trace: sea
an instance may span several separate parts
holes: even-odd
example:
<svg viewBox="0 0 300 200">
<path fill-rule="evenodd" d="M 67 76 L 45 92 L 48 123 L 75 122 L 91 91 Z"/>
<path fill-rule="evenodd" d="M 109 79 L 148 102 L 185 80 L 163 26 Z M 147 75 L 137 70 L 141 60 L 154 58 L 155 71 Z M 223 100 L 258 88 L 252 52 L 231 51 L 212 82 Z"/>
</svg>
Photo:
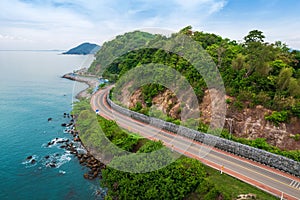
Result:
<svg viewBox="0 0 300 200">
<path fill-rule="evenodd" d="M 62 199 L 102 199 L 106 189 L 100 187 L 100 180 L 87 180 L 82 177 L 89 170 L 85 167 L 80 165 L 77 158 L 64 149 L 60 148 L 61 144 L 47 145 L 51 140 L 72 139 L 72 136 L 64 132 L 64 127 L 61 126 L 62 123 L 67 123 L 71 120 L 63 113 L 70 113 L 73 103 L 77 101 L 74 97 L 77 93 L 87 87 L 85 84 L 73 82 L 60 77 L 64 74 L 83 67 L 89 67 L 94 57 L 90 55 L 62 55 L 60 51 L 0 51 L 0 199 L 53 199 L 57 200 Z M 55 167 L 48 165 L 51 162 L 55 163 Z M 48 118 L 53 118 L 49 122 Z"/>
</svg>

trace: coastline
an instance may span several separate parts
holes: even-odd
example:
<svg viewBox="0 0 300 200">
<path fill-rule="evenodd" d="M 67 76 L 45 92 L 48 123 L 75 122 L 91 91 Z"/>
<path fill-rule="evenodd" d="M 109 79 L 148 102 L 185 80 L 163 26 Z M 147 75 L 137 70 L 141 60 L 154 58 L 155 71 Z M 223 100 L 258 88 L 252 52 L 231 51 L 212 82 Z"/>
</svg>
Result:
<svg viewBox="0 0 300 200">
<path fill-rule="evenodd" d="M 88 86 L 87 88 L 79 92 L 75 97 L 76 99 L 89 98 L 93 95 L 92 94 L 88 92 L 89 88 L 95 89 L 94 88 L 98 87 L 99 83 L 99 82 L 98 78 L 94 77 L 88 77 L 82 76 L 72 73 L 68 73 L 62 76 L 62 78 L 68 79 L 74 81 L 81 82 L 87 84 Z"/>
<path fill-rule="evenodd" d="M 96 158 L 96 152 L 93 151 L 93 149 L 87 148 L 81 140 L 79 136 L 79 131 L 74 129 L 74 131 L 70 131 L 74 138 L 74 142 L 79 142 L 83 146 L 86 151 L 86 153 L 79 153 L 78 150 L 71 145 L 67 146 L 68 151 L 69 150 L 77 157 L 80 164 L 89 168 L 89 172 L 85 173 L 83 177 L 88 180 L 98 179 L 102 180 L 102 170 L 105 170 L 106 166 L 106 165 Z M 83 98 L 84 91 L 88 91 L 88 89 L 95 86 L 95 79 L 98 83 L 98 81 L 95 77 L 73 76 L 71 74 L 67 74 L 62 77 L 65 78 L 75 81 L 82 82 L 88 85 L 89 87 L 84 90 L 80 92 L 76 95 L 76 98 Z M 116 190 L 112 187 L 108 187 L 106 184 L 105 189 L 97 190 L 97 195 L 106 196 L 106 195 L 110 196 L 108 192 L 110 190 Z M 74 128 L 76 125 L 76 116 L 74 116 Z M 88 93 L 87 94 L 86 98 L 90 97 L 93 95 Z M 261 195 L 260 193 L 257 195 Z"/>
<path fill-rule="evenodd" d="M 79 135 L 79 131 L 75 129 L 76 125 L 76 120 L 78 116 L 71 114 L 71 120 L 69 124 L 61 124 L 66 127 L 66 132 L 73 136 L 73 141 L 70 143 L 65 143 L 67 144 L 63 147 L 69 151 L 78 158 L 79 163 L 83 166 L 88 167 L 89 171 L 83 175 L 84 179 L 93 180 L 97 178 L 102 179 L 101 170 L 106 167 L 101 161 L 96 159 L 94 155 L 89 148 L 87 148 L 81 139 Z M 80 100 L 86 99 L 91 97 L 93 93 L 87 91 L 91 88 L 93 89 L 99 87 L 99 79 L 95 77 L 89 77 L 78 75 L 73 73 L 69 73 L 62 76 L 62 78 L 69 79 L 69 80 L 81 82 L 86 84 L 89 86 L 80 92 L 74 97 Z M 72 144 L 79 143 L 84 150 L 83 152 Z M 97 191 L 98 195 L 102 194 L 106 194 L 106 192 Z"/>
<path fill-rule="evenodd" d="M 23 51 L 1 52 L 2 67 L 1 80 L 4 83 L 1 88 L 1 97 L 0 104 L 5 106 L 1 106 L 1 131 L 0 137 L 3 142 L 0 149 L 4 153 L 1 157 L 1 186 L 0 199 L 38 199 L 42 198 L 63 199 L 105 199 L 96 194 L 103 189 L 99 184 L 98 178 L 92 181 L 84 179 L 83 174 L 89 171 L 79 164 L 76 157 L 70 154 L 70 151 L 60 147 L 67 144 L 61 142 L 69 139 L 69 144 L 73 139 L 70 134 L 65 133 L 61 124 L 70 122 L 71 118 L 65 117 L 64 113 L 70 113 L 72 106 L 72 90 L 75 83 L 60 77 L 68 72 L 72 72 L 75 66 L 81 66 L 85 56 L 61 56 L 55 52 Z M 75 84 L 75 92 L 74 96 L 81 90 L 87 87 L 85 83 Z M 54 144 L 47 147 L 49 141 Z M 17 71 L 26 73 L 21 74 Z M 75 146 L 78 143 L 73 142 Z"/>
</svg>

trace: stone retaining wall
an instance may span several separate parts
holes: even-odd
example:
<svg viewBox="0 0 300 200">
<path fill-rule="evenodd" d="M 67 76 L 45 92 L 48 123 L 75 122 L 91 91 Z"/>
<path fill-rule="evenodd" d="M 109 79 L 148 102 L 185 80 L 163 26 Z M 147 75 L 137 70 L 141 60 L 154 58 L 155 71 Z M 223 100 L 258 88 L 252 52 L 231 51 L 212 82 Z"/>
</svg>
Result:
<svg viewBox="0 0 300 200">
<path fill-rule="evenodd" d="M 137 120 L 154 126 L 158 128 L 172 132 L 195 140 L 208 145 L 212 145 L 217 148 L 252 160 L 272 167 L 289 173 L 294 175 L 300 177 L 300 163 L 291 159 L 278 155 L 259 149 L 225 139 L 212 135 L 207 134 L 197 131 L 181 126 L 175 125 L 175 124 L 141 114 L 122 107 L 116 104 L 109 99 L 109 96 L 107 96 L 107 102 L 112 108 L 112 109 L 132 118 Z"/>
</svg>

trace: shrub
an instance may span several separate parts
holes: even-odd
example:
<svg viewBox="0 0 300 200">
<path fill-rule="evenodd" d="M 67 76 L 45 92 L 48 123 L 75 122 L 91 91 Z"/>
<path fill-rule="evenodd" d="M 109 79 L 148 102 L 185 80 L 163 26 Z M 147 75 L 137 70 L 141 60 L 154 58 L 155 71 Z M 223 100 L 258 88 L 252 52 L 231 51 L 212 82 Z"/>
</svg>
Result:
<svg viewBox="0 0 300 200">
<path fill-rule="evenodd" d="M 292 114 L 300 118 L 300 103 L 297 104 L 291 108 Z"/>
<path fill-rule="evenodd" d="M 235 100 L 233 104 L 236 109 L 241 110 L 244 108 L 244 105 L 241 101 L 237 100 L 236 101 Z"/>
<path fill-rule="evenodd" d="M 226 101 L 226 104 L 230 104 L 231 103 L 231 99 L 227 98 L 229 99 L 226 99 L 225 103 Z"/>
<path fill-rule="evenodd" d="M 87 89 L 88 94 L 92 94 L 93 92 L 93 87 L 92 89 L 91 87 Z"/>
<path fill-rule="evenodd" d="M 288 118 L 288 113 L 287 111 L 283 111 L 277 112 L 279 111 L 273 111 L 271 115 L 269 115 L 265 116 L 265 120 L 267 120 L 272 122 L 277 126 L 280 124 L 278 123 L 287 122 Z"/>
<path fill-rule="evenodd" d="M 103 88 L 107 85 L 104 83 L 103 83 L 99 85 L 99 88 Z"/>
<path fill-rule="evenodd" d="M 300 139 L 300 134 L 296 134 L 294 137 L 295 141 L 299 141 Z"/>
<path fill-rule="evenodd" d="M 254 98 L 255 105 L 256 104 L 265 105 L 269 102 L 270 102 L 271 99 L 269 95 L 265 92 L 262 92 L 262 91 L 258 93 Z"/>
<path fill-rule="evenodd" d="M 244 90 L 243 90 L 241 91 L 240 91 L 238 96 L 237 97 L 238 100 L 243 101 L 248 101 L 252 99 L 252 93 L 248 91 Z"/>
<path fill-rule="evenodd" d="M 137 112 L 141 110 L 143 107 L 142 108 L 142 103 L 141 102 L 137 102 L 134 108 L 130 109 Z"/>
</svg>

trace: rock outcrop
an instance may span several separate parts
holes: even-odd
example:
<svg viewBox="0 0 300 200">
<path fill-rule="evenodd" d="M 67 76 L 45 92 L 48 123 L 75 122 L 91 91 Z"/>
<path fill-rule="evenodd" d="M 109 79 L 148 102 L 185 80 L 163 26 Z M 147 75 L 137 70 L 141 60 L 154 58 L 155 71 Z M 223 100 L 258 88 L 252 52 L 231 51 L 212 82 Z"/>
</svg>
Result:
<svg viewBox="0 0 300 200">
<path fill-rule="evenodd" d="M 270 144 L 286 150 L 291 150 L 300 149 L 300 141 L 296 141 L 293 136 L 300 133 L 300 119 L 295 117 L 290 119 L 289 123 L 280 123 L 278 127 L 273 123 L 265 120 L 265 115 L 271 113 L 272 111 L 259 105 L 253 108 L 245 108 L 241 110 L 235 109 L 231 104 L 227 104 L 227 108 L 224 127 L 234 135 L 240 137 L 249 139 L 266 138 L 267 142 Z M 167 115 L 180 120 L 180 103 L 174 94 L 170 90 L 166 90 L 153 98 L 153 105 Z M 212 103 L 215 104 L 221 103 L 222 98 L 210 98 L 210 92 L 207 90 L 199 107 L 201 113 L 200 120 L 206 124 L 210 124 L 212 116 Z M 130 108 L 134 107 L 139 101 L 143 107 L 147 107 L 143 100 L 141 91 L 137 89 L 130 98 L 129 107 Z M 225 98 L 232 102 L 235 97 L 225 96 Z M 211 91 L 214 96 L 218 95 L 215 91 Z M 217 110 L 216 113 L 217 114 L 222 112 Z"/>
<path fill-rule="evenodd" d="M 289 123 L 281 123 L 277 126 L 273 123 L 269 121 L 265 120 L 265 116 L 272 113 L 272 110 L 267 109 L 260 105 L 256 106 L 253 108 L 245 108 L 241 110 L 236 109 L 230 104 L 228 104 L 224 127 L 234 135 L 238 137 L 246 138 L 248 139 L 265 138 L 269 144 L 273 145 L 286 150 L 291 150 L 300 149 L 300 141 L 296 141 L 292 136 L 296 134 L 300 133 L 300 119 L 292 118 Z M 211 123 L 210 122 L 211 116 L 211 108 L 209 92 L 206 92 L 203 101 L 200 105 L 200 109 L 202 114 L 201 120 L 207 124 Z M 226 99 L 230 99 L 231 101 L 235 98 L 227 96 L 226 95 Z"/>
</svg>

